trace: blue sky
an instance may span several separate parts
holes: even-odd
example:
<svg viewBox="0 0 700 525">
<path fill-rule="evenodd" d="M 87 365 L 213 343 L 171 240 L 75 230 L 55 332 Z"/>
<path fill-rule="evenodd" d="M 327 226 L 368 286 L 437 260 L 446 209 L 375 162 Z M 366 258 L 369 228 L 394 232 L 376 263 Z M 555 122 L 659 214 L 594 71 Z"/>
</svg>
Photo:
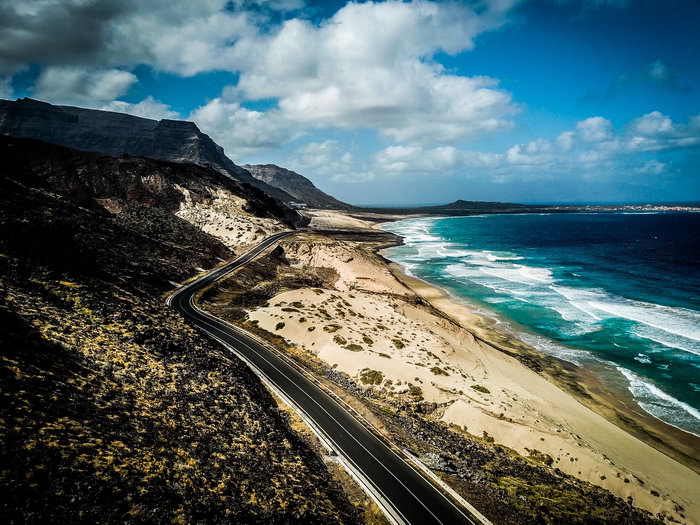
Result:
<svg viewBox="0 0 700 525">
<path fill-rule="evenodd" d="M 484 0 L 457 2 L 306 2 L 302 0 L 177 2 L 161 0 L 124 1 L 45 0 L 0 7 L 0 98 L 28 96 L 56 103 L 115 110 L 153 118 L 192 119 L 239 163 L 275 163 L 298 171 L 338 198 L 360 204 L 436 203 L 462 199 L 531 202 L 579 202 L 700 200 L 700 31 L 700 3 L 694 0 Z"/>
</svg>

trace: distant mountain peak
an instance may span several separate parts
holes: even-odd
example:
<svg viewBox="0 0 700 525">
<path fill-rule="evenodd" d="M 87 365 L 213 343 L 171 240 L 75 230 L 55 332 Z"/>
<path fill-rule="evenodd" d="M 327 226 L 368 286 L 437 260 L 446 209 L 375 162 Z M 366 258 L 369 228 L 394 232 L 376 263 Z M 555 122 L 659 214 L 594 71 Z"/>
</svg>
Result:
<svg viewBox="0 0 700 525">
<path fill-rule="evenodd" d="M 295 202 L 302 203 L 312 208 L 339 209 L 349 209 L 353 206 L 338 200 L 319 189 L 307 178 L 300 174 L 291 170 L 272 164 L 247 165 L 247 164 L 242 167 L 250 172 L 253 177 L 270 185 L 279 188 L 292 196 Z"/>
</svg>

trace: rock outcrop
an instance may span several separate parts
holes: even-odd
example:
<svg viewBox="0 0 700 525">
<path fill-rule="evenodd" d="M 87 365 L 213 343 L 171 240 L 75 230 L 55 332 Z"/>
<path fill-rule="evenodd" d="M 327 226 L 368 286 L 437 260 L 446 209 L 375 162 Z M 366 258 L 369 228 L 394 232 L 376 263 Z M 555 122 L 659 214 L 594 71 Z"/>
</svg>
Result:
<svg viewBox="0 0 700 525">
<path fill-rule="evenodd" d="M 246 165 L 242 166 L 247 170 L 257 179 L 282 190 L 294 197 L 295 202 L 303 203 L 311 208 L 334 209 L 345 210 L 353 208 L 353 206 L 338 200 L 317 188 L 309 179 L 293 171 L 278 166 L 273 164 L 255 165 Z"/>
</svg>

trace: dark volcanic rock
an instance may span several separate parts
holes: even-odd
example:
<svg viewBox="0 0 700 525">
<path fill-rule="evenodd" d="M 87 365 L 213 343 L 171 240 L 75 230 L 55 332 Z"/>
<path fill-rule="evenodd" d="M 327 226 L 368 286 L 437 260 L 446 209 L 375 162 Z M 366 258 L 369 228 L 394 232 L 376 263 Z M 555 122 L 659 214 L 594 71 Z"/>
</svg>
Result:
<svg viewBox="0 0 700 525">
<path fill-rule="evenodd" d="M 259 189 L 233 180 L 212 167 L 188 163 L 168 162 L 139 157 L 113 157 L 100 154 L 74 150 L 35 140 L 14 138 L 0 135 L 0 154 L 8 177 L 56 192 L 71 202 L 83 206 L 110 205 L 119 202 L 143 203 L 170 212 L 177 211 L 187 195 L 192 202 L 209 202 L 213 200 L 218 189 L 223 189 L 246 200 L 246 211 L 260 217 L 275 218 L 291 227 L 304 221 L 295 211 L 281 204 Z"/>
<path fill-rule="evenodd" d="M 201 132 L 193 122 L 163 119 L 159 121 L 119 113 L 66 106 L 57 106 L 27 98 L 14 101 L 0 100 L 0 133 L 18 137 L 32 138 L 81 150 L 96 152 L 117 156 L 125 154 L 175 162 L 186 162 L 212 166 L 236 180 L 247 183 L 284 202 L 294 201 L 290 195 L 253 177 L 249 172 L 233 163 L 225 154 L 223 149 L 207 135 Z"/>
<path fill-rule="evenodd" d="M 0 448 L 0 515 L 6 524 L 78 523 L 358 523 L 360 518 L 310 446 L 289 428 L 286 418 L 254 374 L 238 359 L 206 338 L 165 305 L 160 293 L 196 273 L 195 267 L 210 268 L 229 252 L 219 241 L 169 212 L 179 197 L 173 183 L 189 188 L 193 198 L 206 198 L 205 187 L 223 176 L 210 168 L 135 158 L 121 159 L 71 150 L 33 140 L 0 137 Z M 260 191 L 240 184 L 244 191 Z"/>
<path fill-rule="evenodd" d="M 338 209 L 351 209 L 353 206 L 338 200 L 320 190 L 307 178 L 293 171 L 282 168 L 273 164 L 267 164 L 263 165 L 244 165 L 243 167 L 247 170 L 256 178 L 270 185 L 281 189 L 292 196 L 296 202 L 304 203 L 313 208 Z"/>
</svg>

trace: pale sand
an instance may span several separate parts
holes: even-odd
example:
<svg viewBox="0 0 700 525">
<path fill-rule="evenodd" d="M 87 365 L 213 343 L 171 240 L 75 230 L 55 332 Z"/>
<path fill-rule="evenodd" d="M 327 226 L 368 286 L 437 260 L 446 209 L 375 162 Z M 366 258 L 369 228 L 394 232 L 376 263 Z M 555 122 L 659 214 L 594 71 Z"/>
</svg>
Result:
<svg viewBox="0 0 700 525">
<path fill-rule="evenodd" d="M 343 211 L 311 209 L 301 211 L 301 213 L 311 219 L 311 221 L 307 228 L 315 230 L 353 230 L 357 231 L 368 230 L 374 227 L 377 222 L 384 222 L 409 217 L 405 215 L 378 214 L 366 211 Z"/>
<path fill-rule="evenodd" d="M 197 203 L 193 202 L 187 189 L 177 186 L 178 190 L 182 192 L 185 198 L 176 215 L 215 237 L 228 247 L 240 252 L 258 243 L 263 239 L 275 233 L 287 230 L 287 226 L 277 219 L 257 217 L 243 210 L 248 201 L 222 189 L 217 190 L 214 201 L 203 203 Z"/>
<path fill-rule="evenodd" d="M 408 386 L 420 387 L 424 401 L 439 404 L 431 416 L 464 427 L 472 434 L 482 437 L 485 432 L 496 441 L 527 457 L 534 450 L 552 456 L 555 466 L 567 473 L 605 488 L 622 498 L 632 497 L 636 505 L 656 513 L 664 511 L 682 521 L 700 523 L 700 475 L 624 431 L 582 404 L 575 398 L 513 358 L 477 339 L 465 328 L 484 324 L 468 307 L 453 302 L 444 292 L 419 281 L 411 281 L 412 289 L 397 279 L 383 260 L 354 243 L 336 241 L 317 235 L 306 234 L 282 243 L 287 257 L 294 266 L 323 268 L 337 276 L 334 291 L 303 289 L 281 293 L 270 301 L 268 306 L 255 309 L 249 314 L 262 328 L 276 333 L 362 383 L 363 370 L 381 372 L 381 385 L 366 385 L 394 398 L 408 397 Z M 456 324 L 428 307 L 416 303 L 416 293 L 460 324 Z M 675 511 L 675 502 L 685 507 L 685 520 Z M 652 496 L 653 489 L 660 497 Z"/>
</svg>

